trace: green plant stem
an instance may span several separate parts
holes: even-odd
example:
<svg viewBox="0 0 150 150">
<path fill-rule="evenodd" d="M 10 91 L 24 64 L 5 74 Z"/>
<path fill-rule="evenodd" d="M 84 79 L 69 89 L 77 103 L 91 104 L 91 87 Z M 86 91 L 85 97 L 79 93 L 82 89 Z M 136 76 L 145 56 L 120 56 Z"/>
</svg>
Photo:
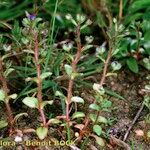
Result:
<svg viewBox="0 0 150 150">
<path fill-rule="evenodd" d="M 39 46 L 38 39 L 38 35 L 36 34 L 34 34 L 34 38 L 35 42 L 34 44 L 35 46 L 34 53 L 35 67 L 36 65 L 37 77 L 38 80 L 37 85 L 38 91 L 37 95 L 38 101 L 38 109 L 42 119 L 43 125 L 46 126 L 46 119 L 44 111 L 41 107 L 42 101 L 42 80 L 40 76 L 41 74 L 41 67 L 39 61 L 39 48 L 38 44 Z"/>
<path fill-rule="evenodd" d="M 5 101 L 5 104 L 7 116 L 7 121 L 9 126 L 10 132 L 11 133 L 13 129 L 13 125 L 14 119 L 13 115 L 9 102 Z M 4 70 L 3 69 L 2 58 L 0 58 L 0 82 L 1 80 L 3 90 L 5 93 L 6 99 L 8 96 L 9 90 L 7 86 L 7 82 L 3 74 Z"/>
<path fill-rule="evenodd" d="M 67 138 L 69 143 L 71 143 L 71 139 L 70 126 L 68 121 L 67 123 L 67 127 L 66 125 L 67 129 Z"/>
<path fill-rule="evenodd" d="M 108 66 L 109 63 L 112 55 L 112 50 L 113 50 L 112 46 L 112 42 L 110 40 L 109 43 L 109 49 L 108 53 L 107 58 L 104 64 L 104 67 L 101 79 L 100 80 L 100 86 L 104 86 L 102 85 L 104 84 L 107 72 Z M 100 115 L 100 111 L 98 111 L 96 116 L 96 120 L 95 120 L 94 124 L 96 124 L 99 116 Z"/>
<path fill-rule="evenodd" d="M 58 6 L 58 0 L 56 0 L 54 12 L 53 14 L 52 25 L 51 29 L 52 29 L 50 36 L 50 42 L 48 39 L 48 44 L 51 46 L 53 43 L 54 32 L 55 26 L 56 14 Z M 44 68 L 44 72 L 46 72 L 46 68 L 47 69 L 51 54 L 51 48 L 50 46 L 50 50 L 49 50 L 47 55 L 45 64 Z"/>
</svg>

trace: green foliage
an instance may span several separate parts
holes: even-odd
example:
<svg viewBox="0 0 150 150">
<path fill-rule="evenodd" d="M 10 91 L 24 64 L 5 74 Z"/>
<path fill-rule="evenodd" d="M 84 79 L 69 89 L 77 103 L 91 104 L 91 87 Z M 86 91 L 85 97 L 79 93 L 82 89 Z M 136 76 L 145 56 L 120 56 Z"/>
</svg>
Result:
<svg viewBox="0 0 150 150">
<path fill-rule="evenodd" d="M 3 68 L 2 75 L 10 85 L 9 93 L 2 80 L 2 85 L 0 92 L 0 101 L 8 105 L 11 98 L 19 105 L 19 101 L 30 108 L 34 111 L 38 110 L 40 118 L 40 120 L 35 121 L 41 123 L 40 127 L 36 129 L 36 134 L 40 140 L 44 140 L 47 136 L 49 132 L 49 126 L 56 132 L 62 133 L 62 138 L 66 137 L 66 140 L 75 140 L 89 138 L 94 138 L 99 145 L 104 147 L 107 130 L 106 128 L 111 124 L 110 118 L 105 118 L 105 113 L 110 113 L 113 108 L 113 103 L 109 98 L 110 95 L 124 101 L 123 97 L 113 91 L 105 85 L 105 78 L 109 76 L 117 76 L 118 72 L 126 67 L 135 74 L 139 73 L 142 67 L 150 71 L 150 11 L 149 7 L 150 2 L 147 0 L 136 0 L 134 1 L 124 0 L 122 6 L 123 16 L 119 17 L 119 7 L 118 3 L 111 0 L 99 1 L 87 0 L 81 3 L 77 0 L 48 0 L 32 1 L 34 0 L 16 1 L 5 0 L 0 3 L 0 52 Z M 150 85 L 148 83 L 145 87 L 146 94 L 144 98 L 144 104 L 150 111 L 150 99 L 148 94 L 150 89 Z M 19 123 L 20 117 L 30 115 L 22 112 L 13 118 L 12 124 Z M 93 101 L 89 102 L 87 97 L 82 97 L 82 92 L 88 89 Z M 0 120 L 0 129 L 8 126 L 8 121 Z M 102 82 L 98 81 L 97 74 L 101 73 Z M 150 114 L 145 117 L 147 123 L 150 123 Z M 95 79 L 93 84 L 93 80 L 87 80 L 91 77 Z M 77 131 L 73 129 L 77 127 Z M 79 134 L 71 134 L 75 132 Z"/>
</svg>

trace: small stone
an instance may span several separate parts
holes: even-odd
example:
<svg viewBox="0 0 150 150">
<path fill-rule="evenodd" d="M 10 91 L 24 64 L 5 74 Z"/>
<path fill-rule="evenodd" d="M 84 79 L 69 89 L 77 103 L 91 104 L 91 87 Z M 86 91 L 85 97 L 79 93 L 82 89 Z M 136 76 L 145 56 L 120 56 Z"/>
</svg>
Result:
<svg viewBox="0 0 150 150">
<path fill-rule="evenodd" d="M 139 129 L 137 130 L 135 130 L 136 136 L 140 137 L 144 136 L 144 134 L 143 130 Z"/>
</svg>

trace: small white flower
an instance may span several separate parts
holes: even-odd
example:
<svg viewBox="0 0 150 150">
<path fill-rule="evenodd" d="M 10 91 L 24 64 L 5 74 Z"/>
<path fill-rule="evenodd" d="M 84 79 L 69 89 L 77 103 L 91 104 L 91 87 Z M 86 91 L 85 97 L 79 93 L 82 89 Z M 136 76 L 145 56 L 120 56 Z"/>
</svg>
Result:
<svg viewBox="0 0 150 150">
<path fill-rule="evenodd" d="M 16 136 L 14 140 L 15 142 L 19 142 L 18 143 L 23 141 L 22 137 L 18 136 Z"/>
<path fill-rule="evenodd" d="M 142 48 L 140 48 L 139 51 L 140 53 L 144 53 L 142 52 L 146 51 Z"/>
<path fill-rule="evenodd" d="M 133 53 L 137 52 L 136 51 L 132 49 L 131 52 Z"/>
<path fill-rule="evenodd" d="M 70 51 L 72 49 L 73 45 L 72 43 L 67 43 L 69 44 L 63 44 L 63 46 L 62 46 L 65 51 Z"/>
<path fill-rule="evenodd" d="M 11 45 L 4 44 L 3 47 L 3 48 L 6 52 L 11 50 Z"/>
<path fill-rule="evenodd" d="M 87 26 L 92 24 L 92 22 L 89 18 L 85 23 Z"/>
<path fill-rule="evenodd" d="M 119 70 L 122 66 L 119 62 L 115 61 L 111 63 L 111 66 L 114 71 L 117 70 Z"/>
<path fill-rule="evenodd" d="M 83 15 L 78 14 L 76 15 L 76 19 L 79 23 L 83 23 L 86 19 L 87 18 Z"/>
<path fill-rule="evenodd" d="M 100 46 L 96 48 L 96 52 L 97 56 L 98 54 L 102 55 L 106 50 L 107 49 L 103 46 Z"/>
<path fill-rule="evenodd" d="M 94 39 L 93 36 L 85 36 L 85 39 L 87 43 L 91 43 Z"/>
<path fill-rule="evenodd" d="M 115 18 L 113 18 L 113 22 L 116 23 L 117 23 L 117 19 Z"/>
<path fill-rule="evenodd" d="M 118 28 L 119 32 L 123 31 L 124 27 L 121 23 Z"/>
<path fill-rule="evenodd" d="M 93 90 L 97 91 L 100 95 L 103 95 L 105 92 L 104 88 L 102 88 L 104 87 L 99 84 L 95 83 L 93 85 Z"/>
<path fill-rule="evenodd" d="M 72 15 L 70 14 L 68 14 L 65 16 L 67 20 L 71 20 L 72 19 Z"/>
</svg>

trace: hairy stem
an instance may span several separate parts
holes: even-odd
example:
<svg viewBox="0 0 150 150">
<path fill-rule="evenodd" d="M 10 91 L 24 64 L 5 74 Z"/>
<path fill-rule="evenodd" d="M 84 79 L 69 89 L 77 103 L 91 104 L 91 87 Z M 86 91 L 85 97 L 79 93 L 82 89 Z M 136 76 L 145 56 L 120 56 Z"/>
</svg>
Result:
<svg viewBox="0 0 150 150">
<path fill-rule="evenodd" d="M 42 80 L 40 76 L 41 74 L 41 68 L 39 60 L 39 50 L 38 35 L 36 34 L 34 34 L 34 41 L 35 39 L 34 43 L 35 41 L 34 46 L 35 44 L 34 53 L 34 57 L 35 63 L 37 74 L 37 78 L 38 80 L 37 85 L 38 91 L 37 95 L 38 101 L 39 102 L 38 105 L 38 109 L 42 119 L 42 121 L 45 127 L 46 125 L 46 119 L 44 111 L 41 107 L 42 101 Z"/>
<path fill-rule="evenodd" d="M 112 44 L 109 40 L 109 50 L 106 61 L 105 60 L 104 67 L 101 79 L 100 80 L 100 86 L 104 86 L 103 85 L 105 81 L 108 68 L 108 65 L 110 61 L 112 54 L 112 49 L 113 51 L 112 46 Z M 98 111 L 96 117 L 94 124 L 96 124 L 99 116 L 100 115 L 100 111 Z"/>
<path fill-rule="evenodd" d="M 80 37 L 80 25 L 78 25 L 77 28 L 76 32 L 77 38 L 77 52 L 75 57 L 72 62 L 72 66 L 71 64 L 73 72 L 77 72 L 76 68 L 77 70 L 77 64 L 80 58 L 82 50 L 81 42 Z M 72 95 L 72 92 L 74 81 L 75 80 L 70 78 L 69 80 L 68 87 L 67 104 L 66 102 L 66 120 L 68 121 L 70 120 L 69 113 L 70 107 L 70 103 Z"/>
<path fill-rule="evenodd" d="M 5 94 L 6 98 L 7 98 L 9 91 L 7 84 L 6 78 L 5 78 L 3 74 L 4 70 L 3 69 L 2 58 L 0 58 L 0 80 L 2 84 L 2 88 L 6 95 Z M 7 115 L 7 121 L 10 129 L 10 133 L 12 131 L 13 127 L 13 122 L 14 118 L 13 115 L 9 102 L 5 102 L 6 111 Z"/>
</svg>

